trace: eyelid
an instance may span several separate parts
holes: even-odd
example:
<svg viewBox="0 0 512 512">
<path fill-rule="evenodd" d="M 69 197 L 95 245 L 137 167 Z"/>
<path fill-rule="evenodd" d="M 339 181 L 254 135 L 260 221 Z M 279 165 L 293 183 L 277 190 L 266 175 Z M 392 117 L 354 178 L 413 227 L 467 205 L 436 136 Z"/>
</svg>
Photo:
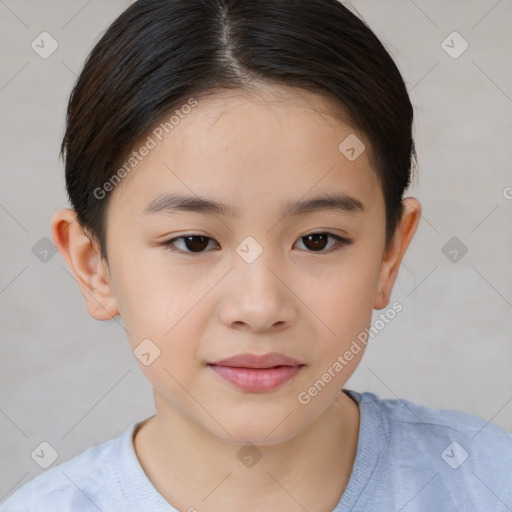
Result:
<svg viewBox="0 0 512 512">
<path fill-rule="evenodd" d="M 329 238 L 335 239 L 337 243 L 332 247 L 327 250 L 315 251 L 307 250 L 302 252 L 313 254 L 328 254 L 353 243 L 354 240 L 350 238 L 336 234 L 326 230 L 319 230 L 317 231 L 309 232 L 298 237 L 297 241 L 299 241 L 305 237 L 320 234 L 325 234 Z M 192 237 L 202 237 L 206 239 L 215 241 L 218 244 L 216 240 L 203 234 L 195 233 L 187 233 L 170 239 L 161 243 L 168 250 L 172 252 L 177 252 L 183 254 L 199 256 L 200 255 L 211 251 L 204 250 L 200 252 L 184 251 L 173 246 L 174 241 Z"/>
</svg>

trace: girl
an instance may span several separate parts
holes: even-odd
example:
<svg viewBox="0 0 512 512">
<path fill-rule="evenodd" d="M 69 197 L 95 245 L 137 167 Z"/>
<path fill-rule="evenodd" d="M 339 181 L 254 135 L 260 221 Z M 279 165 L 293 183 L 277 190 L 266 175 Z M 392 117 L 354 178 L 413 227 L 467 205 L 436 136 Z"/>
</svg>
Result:
<svg viewBox="0 0 512 512">
<path fill-rule="evenodd" d="M 403 400 L 383 400 L 371 393 L 359 393 L 343 388 L 364 354 L 373 309 L 382 310 L 381 321 L 387 321 L 402 310 L 400 302 L 388 303 L 403 256 L 419 224 L 421 206 L 415 198 L 403 196 L 410 182 L 415 153 L 412 135 L 413 110 L 402 78 L 389 54 L 366 24 L 335 0 L 137 0 L 114 22 L 93 49 L 71 95 L 63 144 L 67 189 L 73 209 L 58 210 L 52 220 L 52 238 L 80 286 L 90 314 L 100 320 L 121 316 L 133 354 L 154 389 L 156 415 L 129 426 L 123 434 L 44 472 L 11 495 L 1 511 L 249 511 L 312 512 L 485 511 L 512 510 L 512 435 L 467 414 L 426 408 Z"/>
</svg>

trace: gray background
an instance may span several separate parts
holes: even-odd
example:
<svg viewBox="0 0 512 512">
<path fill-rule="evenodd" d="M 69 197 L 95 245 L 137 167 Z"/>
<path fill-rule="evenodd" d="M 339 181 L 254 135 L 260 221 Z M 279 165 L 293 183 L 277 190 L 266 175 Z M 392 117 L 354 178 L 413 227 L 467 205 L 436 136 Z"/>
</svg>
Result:
<svg viewBox="0 0 512 512">
<path fill-rule="evenodd" d="M 512 187 L 511 154 L 512 115 L 511 1 L 363 0 L 351 3 L 385 44 L 402 71 L 416 112 L 415 131 L 419 162 L 419 178 L 409 192 L 423 204 L 423 216 L 418 231 L 404 260 L 391 299 L 401 301 L 405 309 L 372 340 L 361 365 L 346 387 L 360 391 L 370 390 L 385 398 L 403 398 L 431 407 L 456 409 L 482 417 L 512 432 L 512 314 L 512 200 L 503 192 Z M 68 206 L 64 184 L 63 164 L 58 158 L 68 96 L 85 58 L 103 31 L 130 2 L 118 0 L 0 0 L 0 33 L 2 56 L 0 68 L 1 152 L 0 224 L 1 228 L 0 304 L 1 338 L 0 379 L 0 502 L 18 487 L 42 471 L 29 454 L 44 440 L 59 452 L 58 464 L 89 447 L 118 435 L 132 422 L 154 413 L 151 388 L 137 366 L 119 321 L 100 322 L 89 317 L 79 289 L 58 252 L 43 263 L 32 250 L 45 237 L 50 238 L 50 218 L 56 209 Z M 50 33 L 60 47 L 44 60 L 30 46 L 43 30 Z M 453 59 L 440 44 L 455 30 L 469 43 L 467 51 Z M 444 246 L 454 236 L 467 248 L 467 253 L 455 263 L 446 256 Z M 448 41 L 455 51 L 461 48 L 459 40 Z"/>
</svg>

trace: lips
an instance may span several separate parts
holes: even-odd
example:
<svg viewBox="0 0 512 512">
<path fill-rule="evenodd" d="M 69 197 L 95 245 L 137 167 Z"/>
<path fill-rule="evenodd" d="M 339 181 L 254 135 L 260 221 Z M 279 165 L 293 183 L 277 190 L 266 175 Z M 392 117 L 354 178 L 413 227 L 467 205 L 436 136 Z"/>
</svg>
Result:
<svg viewBox="0 0 512 512">
<path fill-rule="evenodd" d="M 215 374 L 231 384 L 242 390 L 254 393 L 274 390 L 292 379 L 300 370 L 305 365 L 298 361 L 282 354 L 276 352 L 263 355 L 247 354 L 242 354 L 220 360 L 214 363 L 207 364 L 208 366 Z"/>
<path fill-rule="evenodd" d="M 222 366 L 244 368 L 270 368 L 278 366 L 298 366 L 302 364 L 296 360 L 279 353 L 274 352 L 263 355 L 249 354 L 241 354 L 227 358 L 221 360 L 211 364 Z"/>
</svg>

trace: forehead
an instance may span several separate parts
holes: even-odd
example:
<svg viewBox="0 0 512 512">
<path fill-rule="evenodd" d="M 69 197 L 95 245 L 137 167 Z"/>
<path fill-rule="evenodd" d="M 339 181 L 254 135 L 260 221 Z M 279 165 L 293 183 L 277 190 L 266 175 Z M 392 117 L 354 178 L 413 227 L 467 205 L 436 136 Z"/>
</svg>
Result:
<svg viewBox="0 0 512 512">
<path fill-rule="evenodd" d="M 116 212 L 125 209 L 124 215 L 142 215 L 149 204 L 164 193 L 178 193 L 215 198 L 241 212 L 256 207 L 270 209 L 272 203 L 276 203 L 276 212 L 282 210 L 282 203 L 320 192 L 332 191 L 333 187 L 352 196 L 378 198 L 378 183 L 365 151 L 352 162 L 338 148 L 347 137 L 356 135 L 368 147 L 364 134 L 357 132 L 348 124 L 333 115 L 333 104 L 317 94 L 295 88 L 279 86 L 260 87 L 256 92 L 226 91 L 198 99 L 195 108 L 184 110 L 177 123 L 158 140 L 153 129 L 149 134 L 154 146 L 121 183 L 115 187 L 109 210 Z M 144 138 L 135 146 L 135 150 L 149 140 Z"/>
</svg>

